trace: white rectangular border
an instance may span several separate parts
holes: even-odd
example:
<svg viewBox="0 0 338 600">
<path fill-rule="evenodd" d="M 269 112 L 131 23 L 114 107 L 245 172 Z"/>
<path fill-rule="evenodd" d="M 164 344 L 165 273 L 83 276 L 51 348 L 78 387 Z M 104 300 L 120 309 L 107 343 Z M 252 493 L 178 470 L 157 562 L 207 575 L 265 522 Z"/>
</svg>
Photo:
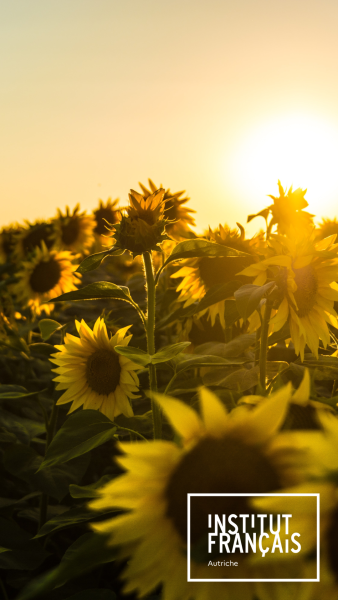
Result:
<svg viewBox="0 0 338 600">
<path fill-rule="evenodd" d="M 187 581 L 190 582 L 270 582 L 320 582 L 320 493 L 287 493 L 283 494 L 273 493 L 254 493 L 250 494 L 242 493 L 188 493 L 187 496 Z M 298 497 L 302 496 L 311 497 L 317 497 L 317 579 L 192 579 L 190 575 L 191 570 L 190 565 L 190 497 L 211 497 L 254 497 L 258 496 L 269 497 Z"/>
</svg>

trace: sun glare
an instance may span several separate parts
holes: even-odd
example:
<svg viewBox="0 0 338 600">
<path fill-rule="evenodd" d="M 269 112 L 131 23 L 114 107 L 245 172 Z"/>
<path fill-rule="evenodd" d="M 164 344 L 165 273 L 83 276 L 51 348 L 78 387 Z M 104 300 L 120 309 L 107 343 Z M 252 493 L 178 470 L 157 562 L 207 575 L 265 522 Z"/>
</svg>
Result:
<svg viewBox="0 0 338 600">
<path fill-rule="evenodd" d="M 309 203 L 308 210 L 317 216 L 317 220 L 324 216 L 333 217 L 337 215 L 338 193 L 338 179 L 336 174 L 338 155 L 338 130 L 337 126 L 315 116 L 299 115 L 289 115 L 263 123 L 243 138 L 234 154 L 234 160 L 232 173 L 240 187 L 240 193 L 250 201 L 249 211 L 263 208 L 266 194 L 277 194 L 277 180 L 280 179 L 284 188 L 293 185 L 294 190 L 299 187 L 308 190 L 306 198 Z"/>
</svg>

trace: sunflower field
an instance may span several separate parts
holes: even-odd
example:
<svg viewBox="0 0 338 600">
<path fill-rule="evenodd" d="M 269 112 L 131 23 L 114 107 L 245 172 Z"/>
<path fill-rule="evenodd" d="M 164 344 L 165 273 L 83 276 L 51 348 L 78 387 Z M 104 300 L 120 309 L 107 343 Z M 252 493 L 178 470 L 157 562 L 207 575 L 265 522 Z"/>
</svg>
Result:
<svg viewBox="0 0 338 600">
<path fill-rule="evenodd" d="M 48 221 L 14 223 L 1 227 L 0 245 L 0 598 L 7 600 L 111 600 L 144 598 L 150 600 L 227 600 L 338 599 L 338 259 L 338 222 L 324 219 L 318 226 L 307 209 L 306 190 L 284 189 L 278 181 L 278 195 L 270 197 L 272 203 L 247 219 L 257 223 L 257 234 L 249 239 L 242 223 L 232 230 L 226 223 L 226 209 L 221 225 L 198 234 L 186 192 L 172 193 L 149 180 L 136 191 L 131 189 L 126 207 L 115 200 L 101 201 L 92 214 L 67 208 Z M 292 494 L 320 493 L 320 581 L 311 581 L 317 540 L 311 512 L 302 508 L 295 514 L 304 552 L 299 555 L 268 553 L 259 566 L 252 551 L 240 560 L 240 582 L 209 582 L 199 543 L 207 534 L 202 507 L 196 516 L 197 532 L 191 539 L 191 571 L 195 582 L 187 581 L 187 494 L 259 494 L 279 492 Z M 288 499 L 245 497 L 239 510 L 288 512 Z M 292 574 L 289 582 L 266 580 L 284 571 Z M 222 512 L 238 510 L 230 497 L 223 499 Z"/>
</svg>

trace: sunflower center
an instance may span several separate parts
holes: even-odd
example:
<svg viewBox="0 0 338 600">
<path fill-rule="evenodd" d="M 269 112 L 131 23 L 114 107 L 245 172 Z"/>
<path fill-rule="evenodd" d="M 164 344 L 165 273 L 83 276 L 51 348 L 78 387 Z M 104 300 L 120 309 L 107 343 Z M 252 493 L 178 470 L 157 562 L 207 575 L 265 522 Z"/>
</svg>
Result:
<svg viewBox="0 0 338 600">
<path fill-rule="evenodd" d="M 269 461 L 257 448 L 245 444 L 234 438 L 218 439 L 207 437 L 202 440 L 189 452 L 183 458 L 170 478 L 166 491 L 167 505 L 167 516 L 172 519 L 177 530 L 185 543 L 187 538 L 187 493 L 262 493 L 275 490 L 281 487 L 278 476 Z M 246 513 L 250 510 L 247 504 L 247 498 L 217 497 L 202 498 L 196 497 L 194 501 L 194 507 L 191 520 L 191 540 L 194 544 L 207 533 L 208 514 L 240 514 Z"/>
<path fill-rule="evenodd" d="M 27 234 L 24 238 L 22 242 L 22 247 L 26 254 L 34 250 L 37 246 L 41 246 L 41 242 L 43 241 L 48 249 L 52 247 L 53 243 L 49 238 L 51 232 L 49 227 L 43 224 L 43 225 L 32 228 Z"/>
<path fill-rule="evenodd" d="M 206 288 L 209 289 L 217 284 L 226 283 L 236 279 L 241 279 L 241 277 L 235 275 L 254 262 L 250 257 L 211 257 L 213 258 L 203 257 L 199 263 L 199 274 Z M 247 278 L 245 278 L 246 282 L 247 284 Z"/>
<path fill-rule="evenodd" d="M 318 285 L 315 271 L 311 264 L 299 269 L 295 269 L 295 280 L 297 287 L 297 289 L 294 295 L 298 307 L 298 311 L 297 313 L 299 317 L 305 317 L 311 310 L 315 304 Z"/>
<path fill-rule="evenodd" d="M 66 245 L 70 245 L 77 241 L 79 235 L 80 229 L 80 223 L 78 218 L 72 218 L 67 222 L 62 224 L 62 242 Z"/>
<path fill-rule="evenodd" d="M 86 376 L 88 384 L 92 390 L 100 395 L 108 395 L 116 390 L 118 383 L 119 385 L 121 369 L 117 353 L 113 350 L 100 349 L 95 352 L 88 358 L 86 366 Z"/>
<path fill-rule="evenodd" d="M 108 208 L 102 208 L 95 211 L 96 226 L 94 232 L 98 235 L 108 235 L 107 225 L 106 221 L 111 224 L 115 224 L 118 220 L 116 212 L 118 212 Z"/>
<path fill-rule="evenodd" d="M 61 268 L 59 262 L 53 259 L 48 260 L 50 261 L 43 261 L 37 264 L 32 273 L 30 277 L 30 284 L 31 288 L 34 292 L 42 294 L 52 290 L 59 281 L 61 272 Z"/>
</svg>

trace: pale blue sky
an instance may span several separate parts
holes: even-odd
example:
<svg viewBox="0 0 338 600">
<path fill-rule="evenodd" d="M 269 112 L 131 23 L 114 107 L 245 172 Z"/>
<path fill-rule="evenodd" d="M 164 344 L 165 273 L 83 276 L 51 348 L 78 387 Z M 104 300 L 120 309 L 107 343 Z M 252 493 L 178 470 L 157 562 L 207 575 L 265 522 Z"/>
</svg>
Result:
<svg viewBox="0 0 338 600">
<path fill-rule="evenodd" d="M 256 142 L 251 143 L 252 157 L 242 149 L 265 125 L 293 115 L 307 115 L 308 123 L 314 118 L 333 133 L 330 149 L 309 135 L 305 146 L 313 146 L 327 165 L 321 166 L 324 178 L 329 176 L 338 160 L 338 47 L 337 42 L 338 2 L 329 0 L 280 1 L 160 0 L 13 0 L 0 2 L 1 152 L 1 225 L 14 220 L 53 216 L 57 207 L 79 203 L 86 209 L 95 208 L 98 198 L 119 197 L 125 202 L 129 188 L 150 177 L 175 191 L 185 188 L 191 197 L 191 207 L 197 209 L 199 226 L 244 222 L 248 213 L 261 209 L 267 202 L 265 194 L 277 192 L 276 181 L 283 170 L 255 152 Z M 309 181 L 313 180 L 314 200 L 325 214 L 334 215 L 338 186 L 334 172 L 331 186 L 325 197 L 319 199 L 313 173 L 317 170 L 309 162 Z M 295 180 L 281 183 L 309 188 L 308 199 L 312 199 L 306 171 L 295 168 Z M 267 151 L 274 157 L 280 144 L 267 138 Z M 298 141 L 290 138 L 290 149 Z"/>
</svg>

